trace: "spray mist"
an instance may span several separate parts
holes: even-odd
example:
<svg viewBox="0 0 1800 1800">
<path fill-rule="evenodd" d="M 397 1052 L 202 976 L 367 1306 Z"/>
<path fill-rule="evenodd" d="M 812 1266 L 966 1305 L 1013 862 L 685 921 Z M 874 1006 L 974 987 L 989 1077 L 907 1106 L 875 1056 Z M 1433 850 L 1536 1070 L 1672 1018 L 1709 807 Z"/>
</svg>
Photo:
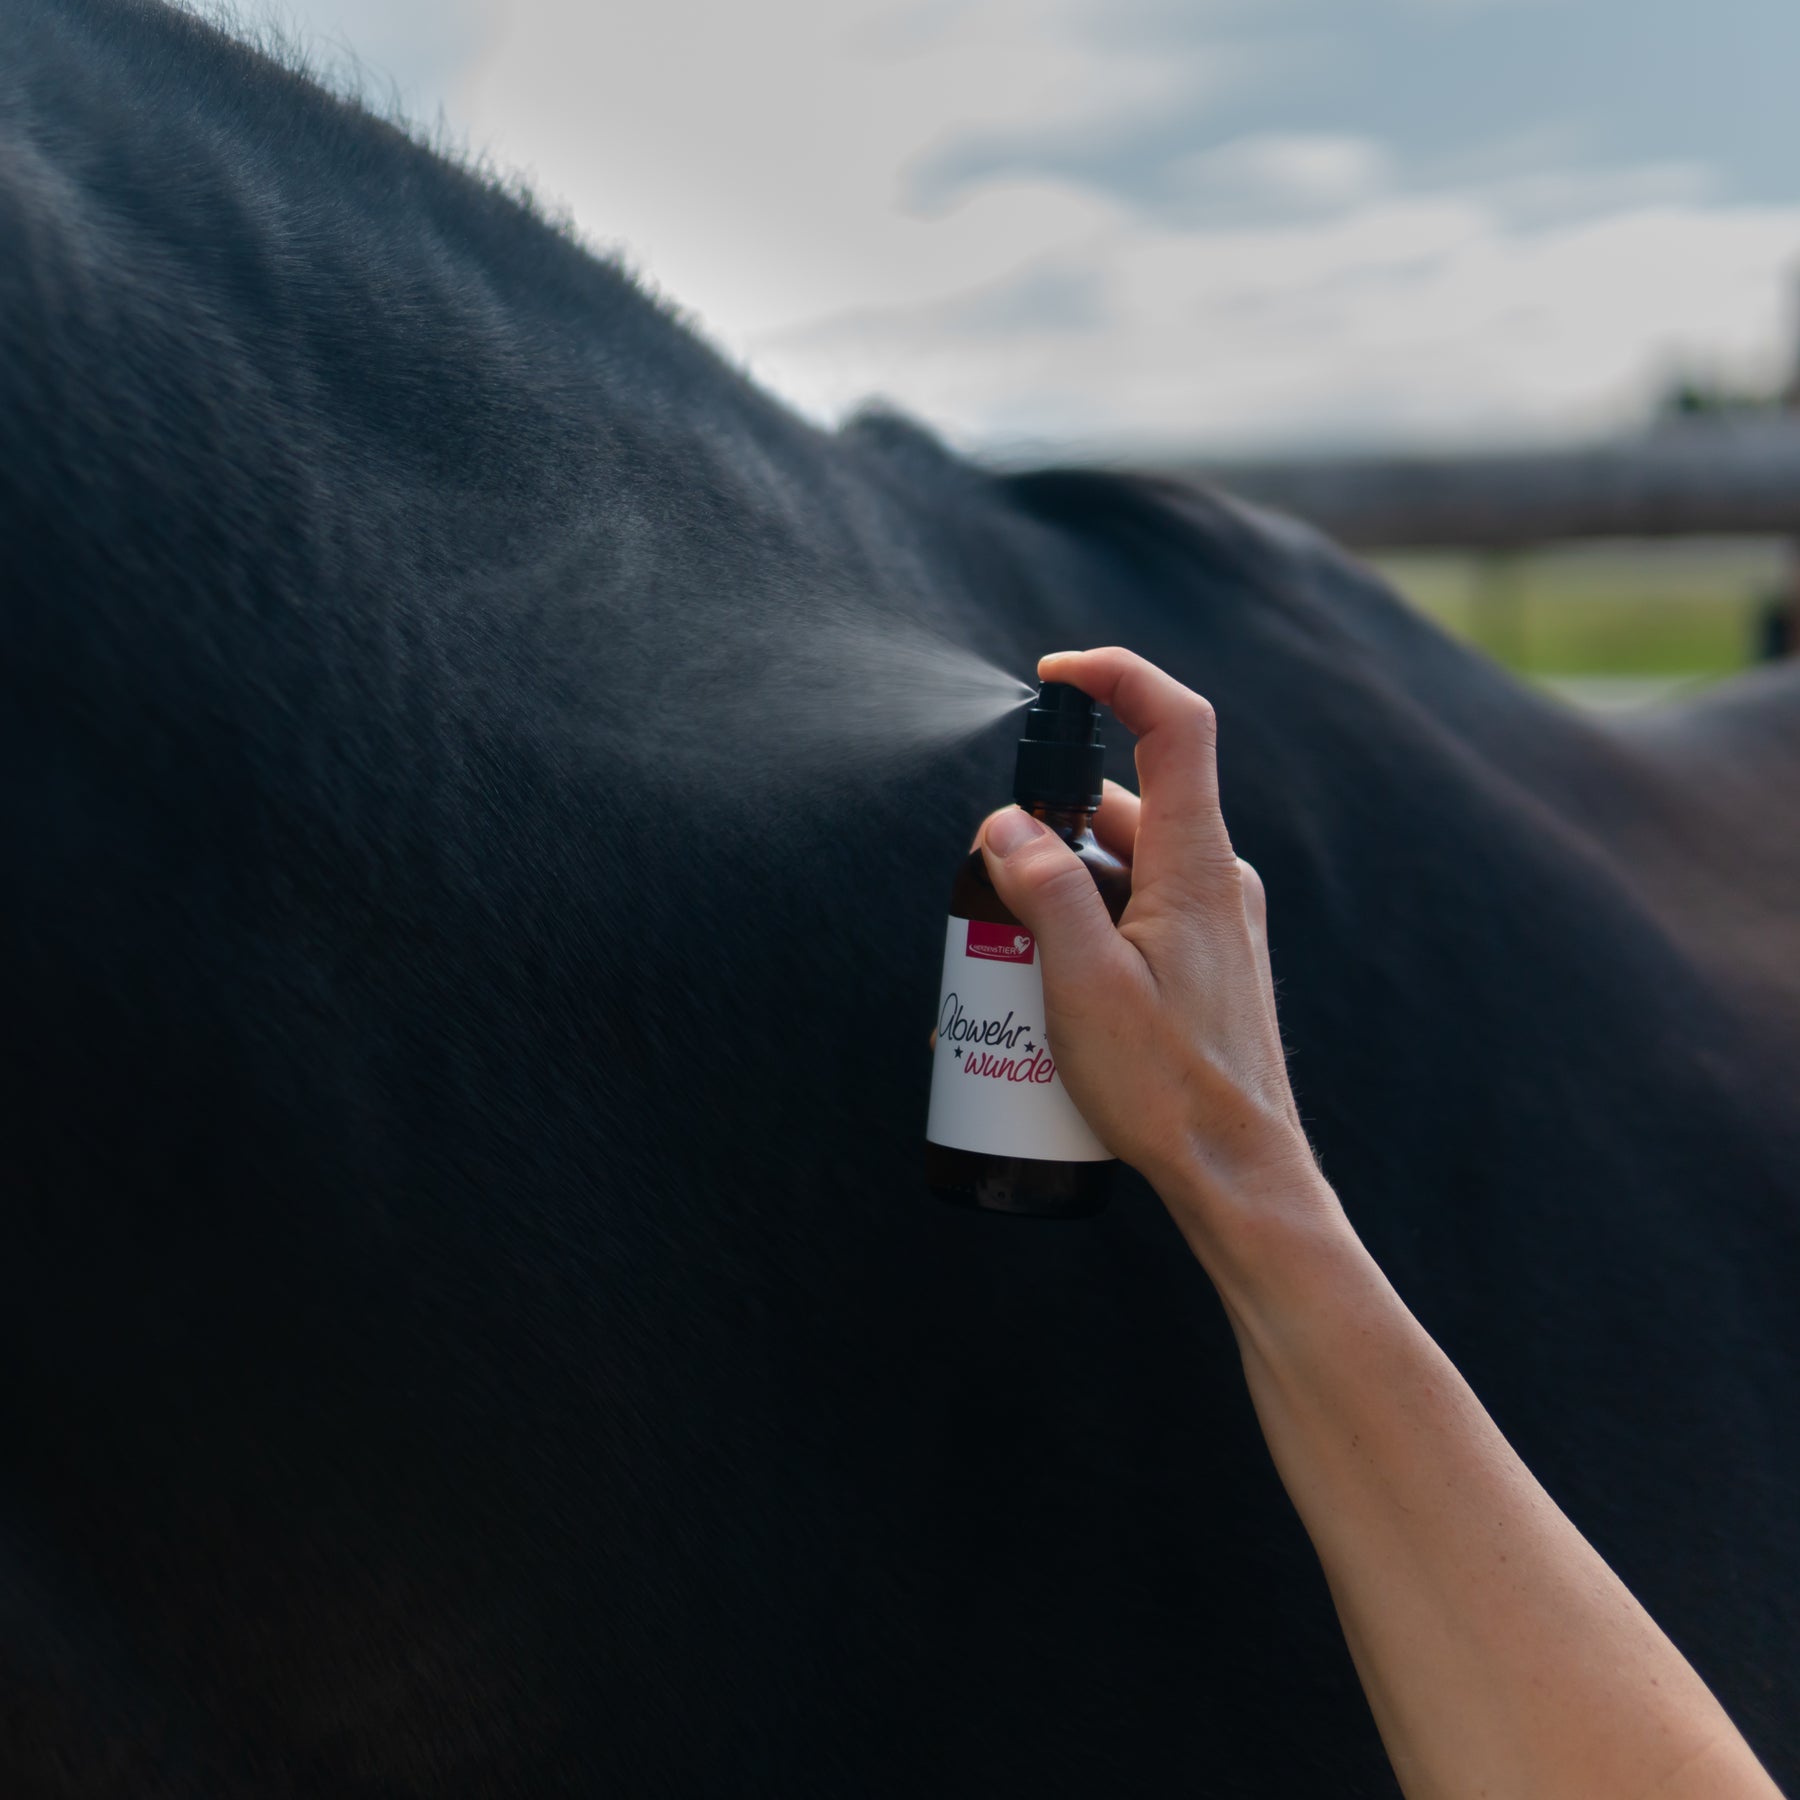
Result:
<svg viewBox="0 0 1800 1800">
<path fill-rule="evenodd" d="M 1113 1159 L 1081 1117 L 1064 1089 L 1045 1035 L 1041 970 L 1035 938 L 999 900 L 979 848 L 960 867 L 952 888 L 934 1054 L 926 1150 L 928 1185 L 944 1199 L 959 1204 L 1027 1215 L 1074 1217 L 1096 1212 L 1106 1204 Z M 1130 871 L 1092 838 L 1090 825 L 1101 802 L 1103 754 L 1096 703 L 1074 686 L 1046 681 L 1030 711 L 1017 755 L 1013 798 L 1061 837 L 1083 862 L 1116 923 L 1130 897 Z"/>
</svg>

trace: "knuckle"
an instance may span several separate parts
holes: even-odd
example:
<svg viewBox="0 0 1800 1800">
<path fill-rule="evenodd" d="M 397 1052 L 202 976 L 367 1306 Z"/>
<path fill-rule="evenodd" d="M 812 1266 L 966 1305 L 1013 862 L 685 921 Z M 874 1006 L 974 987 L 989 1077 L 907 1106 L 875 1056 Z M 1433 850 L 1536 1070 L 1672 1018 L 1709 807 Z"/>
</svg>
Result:
<svg viewBox="0 0 1800 1800">
<path fill-rule="evenodd" d="M 1092 890 L 1092 878 L 1084 866 L 1072 856 L 1043 856 L 1033 857 L 1028 874 L 1035 892 L 1040 899 L 1056 906 L 1068 905 L 1085 897 L 1084 890 Z"/>
</svg>

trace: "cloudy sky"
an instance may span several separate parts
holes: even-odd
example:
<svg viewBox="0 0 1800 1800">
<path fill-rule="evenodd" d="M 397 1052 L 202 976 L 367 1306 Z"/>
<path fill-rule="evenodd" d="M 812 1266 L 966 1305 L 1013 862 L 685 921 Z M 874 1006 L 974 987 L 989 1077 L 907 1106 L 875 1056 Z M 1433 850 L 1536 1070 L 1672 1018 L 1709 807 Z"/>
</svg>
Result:
<svg viewBox="0 0 1800 1800">
<path fill-rule="evenodd" d="M 423 115 L 512 170 L 694 317 L 718 345 L 808 414 L 828 421 L 871 394 L 893 399 L 968 447 L 1257 448 L 1319 443 L 1529 441 L 1593 434 L 1635 416 L 1677 367 L 1747 384 L 1773 380 L 1793 352 L 1800 278 L 1800 0 L 286 0 L 277 13 L 326 55 L 347 48 Z"/>
</svg>

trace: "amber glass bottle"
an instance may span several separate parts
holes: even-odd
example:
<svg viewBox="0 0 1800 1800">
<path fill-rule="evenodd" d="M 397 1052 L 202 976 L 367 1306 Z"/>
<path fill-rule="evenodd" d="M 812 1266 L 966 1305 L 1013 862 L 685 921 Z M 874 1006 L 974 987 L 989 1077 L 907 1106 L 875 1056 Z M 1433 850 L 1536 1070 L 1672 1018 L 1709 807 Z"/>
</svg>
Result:
<svg viewBox="0 0 1800 1800">
<path fill-rule="evenodd" d="M 1114 1161 L 1081 1119 L 1062 1086 L 1045 1038 L 1041 975 L 1035 941 L 997 896 L 978 848 L 961 864 L 952 887 L 926 1143 L 926 1177 L 933 1192 L 953 1203 L 1025 1215 L 1074 1218 L 1101 1210 L 1107 1199 Z M 1101 799 L 1103 747 L 1097 742 L 1098 711 L 1090 697 L 1065 684 L 1045 683 L 1028 717 L 1015 772 L 1015 800 L 1064 839 L 1087 867 L 1115 922 L 1130 898 L 1130 871 L 1093 840 L 1090 826 Z"/>
</svg>

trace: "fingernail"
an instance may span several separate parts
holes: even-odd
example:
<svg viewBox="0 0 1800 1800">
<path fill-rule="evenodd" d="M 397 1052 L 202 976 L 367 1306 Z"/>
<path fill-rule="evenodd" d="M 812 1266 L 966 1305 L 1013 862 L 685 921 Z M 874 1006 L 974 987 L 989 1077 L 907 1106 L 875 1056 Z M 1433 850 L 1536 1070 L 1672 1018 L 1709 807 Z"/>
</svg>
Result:
<svg viewBox="0 0 1800 1800">
<path fill-rule="evenodd" d="M 985 836 L 987 846 L 1004 859 L 1046 832 L 1047 827 L 1029 814 L 1015 806 L 996 815 L 986 826 Z"/>
</svg>

